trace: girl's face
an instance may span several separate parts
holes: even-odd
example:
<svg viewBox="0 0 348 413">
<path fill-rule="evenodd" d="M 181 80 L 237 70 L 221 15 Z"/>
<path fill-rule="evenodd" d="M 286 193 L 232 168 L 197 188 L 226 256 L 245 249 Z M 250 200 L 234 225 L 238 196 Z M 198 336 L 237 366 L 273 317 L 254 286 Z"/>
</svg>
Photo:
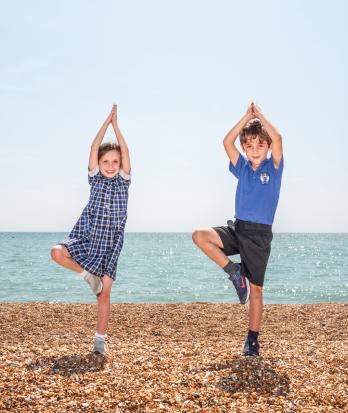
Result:
<svg viewBox="0 0 348 413">
<path fill-rule="evenodd" d="M 255 138 L 248 138 L 246 142 L 242 146 L 245 153 L 249 161 L 251 162 L 253 169 L 257 169 L 260 165 L 267 157 L 268 152 L 269 148 L 267 142 L 268 141 L 261 141 L 257 135 Z"/>
<path fill-rule="evenodd" d="M 102 174 L 103 175 L 108 178 L 112 178 L 117 175 L 120 169 L 121 163 L 121 157 L 119 152 L 115 150 L 110 150 L 101 157 L 99 161 L 99 169 Z"/>
</svg>

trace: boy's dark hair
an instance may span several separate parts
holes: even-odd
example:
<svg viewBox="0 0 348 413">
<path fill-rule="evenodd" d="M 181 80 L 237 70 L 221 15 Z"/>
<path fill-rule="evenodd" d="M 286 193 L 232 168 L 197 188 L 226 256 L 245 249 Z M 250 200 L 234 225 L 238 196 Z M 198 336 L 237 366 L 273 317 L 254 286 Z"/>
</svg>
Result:
<svg viewBox="0 0 348 413">
<path fill-rule="evenodd" d="M 100 159 L 100 158 L 108 152 L 112 150 L 115 150 L 121 154 L 121 150 L 119 145 L 116 143 L 109 142 L 101 144 L 98 150 L 98 163 Z"/>
<path fill-rule="evenodd" d="M 263 127 L 259 119 L 252 119 L 252 120 L 248 122 L 246 126 L 244 127 L 240 133 L 240 141 L 241 145 L 242 145 L 246 143 L 248 139 L 253 139 L 257 137 L 258 136 L 261 142 L 266 141 L 269 147 L 271 145 L 272 141 L 270 137 L 266 131 Z"/>
</svg>

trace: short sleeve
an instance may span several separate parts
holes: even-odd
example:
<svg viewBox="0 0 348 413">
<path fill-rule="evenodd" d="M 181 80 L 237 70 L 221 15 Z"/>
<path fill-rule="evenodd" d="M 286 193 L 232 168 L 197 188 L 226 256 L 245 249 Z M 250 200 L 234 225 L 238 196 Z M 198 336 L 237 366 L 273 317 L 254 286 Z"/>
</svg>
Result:
<svg viewBox="0 0 348 413">
<path fill-rule="evenodd" d="M 274 162 L 272 157 L 271 156 L 271 161 L 272 169 L 276 172 L 274 173 L 281 174 L 282 174 L 284 166 L 284 158 L 282 157 L 278 168 L 275 167 Z"/>
<path fill-rule="evenodd" d="M 88 172 L 88 181 L 90 185 L 95 181 L 98 175 L 99 171 L 99 167 L 97 165 L 93 170 L 89 171 Z"/>
<path fill-rule="evenodd" d="M 129 174 L 125 173 L 122 169 L 120 169 L 119 174 L 124 180 L 129 181 L 131 180 L 131 171 Z"/>
<path fill-rule="evenodd" d="M 229 164 L 229 170 L 237 179 L 241 176 L 240 175 L 242 168 L 246 161 L 242 155 L 240 153 L 237 162 L 235 166 L 234 166 L 231 161 Z"/>
</svg>

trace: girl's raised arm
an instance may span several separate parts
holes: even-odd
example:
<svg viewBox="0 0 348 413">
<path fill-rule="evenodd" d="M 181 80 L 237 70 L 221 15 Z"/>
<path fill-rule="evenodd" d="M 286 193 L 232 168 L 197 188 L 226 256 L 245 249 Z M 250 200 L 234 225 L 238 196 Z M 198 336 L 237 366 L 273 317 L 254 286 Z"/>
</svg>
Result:
<svg viewBox="0 0 348 413">
<path fill-rule="evenodd" d="M 117 119 L 117 106 L 113 104 L 112 115 L 112 119 L 111 121 L 116 137 L 121 150 L 121 166 L 123 171 L 127 174 L 129 174 L 131 169 L 129 150 L 126 142 L 118 126 Z"/>
<path fill-rule="evenodd" d="M 112 110 L 104 122 L 102 126 L 98 132 L 91 145 L 89 161 L 89 162 L 88 168 L 90 172 L 98 166 L 98 151 L 101 144 L 105 135 L 106 131 L 108 127 L 111 122 L 113 114 L 113 110 Z"/>
</svg>

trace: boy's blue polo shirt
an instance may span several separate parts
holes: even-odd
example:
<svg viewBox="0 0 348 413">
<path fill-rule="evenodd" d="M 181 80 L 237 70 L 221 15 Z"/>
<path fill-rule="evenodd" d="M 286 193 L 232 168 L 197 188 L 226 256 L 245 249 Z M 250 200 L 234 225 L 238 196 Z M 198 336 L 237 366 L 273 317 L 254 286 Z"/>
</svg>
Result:
<svg viewBox="0 0 348 413">
<path fill-rule="evenodd" d="M 272 225 L 279 198 L 283 168 L 284 163 L 282 158 L 278 169 L 275 168 L 272 157 L 265 159 L 256 171 L 253 170 L 250 162 L 240 154 L 235 167 L 230 161 L 229 170 L 238 180 L 235 203 L 235 218 L 246 221 L 265 224 Z"/>
</svg>

